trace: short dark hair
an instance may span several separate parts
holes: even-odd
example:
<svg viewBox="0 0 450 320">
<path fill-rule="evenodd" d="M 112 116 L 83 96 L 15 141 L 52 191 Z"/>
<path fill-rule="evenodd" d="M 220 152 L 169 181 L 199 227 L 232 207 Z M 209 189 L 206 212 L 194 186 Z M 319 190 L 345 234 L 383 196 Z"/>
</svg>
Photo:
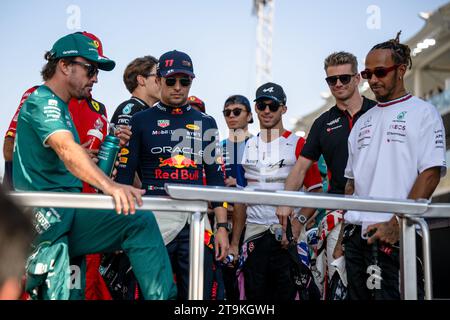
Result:
<svg viewBox="0 0 450 320">
<path fill-rule="evenodd" d="M 148 56 L 140 57 L 135 59 L 130 63 L 129 63 L 124 72 L 123 79 L 125 85 L 128 91 L 131 93 L 135 90 L 138 85 L 137 78 L 138 75 L 141 75 L 145 77 L 149 76 L 154 66 L 158 63 L 158 59 L 150 55 L 146 55 Z"/>
<path fill-rule="evenodd" d="M 400 39 L 401 29 L 397 34 L 395 39 L 391 39 L 385 42 L 375 45 L 370 51 L 378 49 L 387 49 L 391 51 L 392 58 L 395 64 L 405 64 L 407 68 L 412 69 L 412 64 L 411 51 L 408 45 L 400 43 Z"/>
<path fill-rule="evenodd" d="M 47 62 L 43 67 L 41 71 L 41 75 L 44 81 L 46 81 L 50 79 L 54 76 L 58 62 L 61 60 L 67 61 L 67 63 L 71 63 L 70 62 L 75 60 L 75 57 L 69 57 L 62 59 L 58 58 L 54 58 L 51 52 L 47 51 L 44 56 L 44 59 L 48 61 Z"/>
<path fill-rule="evenodd" d="M 26 258 L 30 252 L 31 244 L 34 235 L 31 215 L 30 211 L 24 212 L 4 191 L 0 186 L 0 288 L 9 278 L 17 278 L 19 281 L 24 273 Z"/>
</svg>

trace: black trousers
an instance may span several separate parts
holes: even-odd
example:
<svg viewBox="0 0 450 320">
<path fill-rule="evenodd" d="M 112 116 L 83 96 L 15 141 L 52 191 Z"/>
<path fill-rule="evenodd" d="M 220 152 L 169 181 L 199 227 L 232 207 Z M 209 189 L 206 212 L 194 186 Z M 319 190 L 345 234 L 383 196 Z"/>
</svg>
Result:
<svg viewBox="0 0 450 320">
<path fill-rule="evenodd" d="M 361 237 L 361 226 L 348 224 L 350 225 L 345 225 L 343 242 L 348 284 L 348 299 L 353 300 L 400 300 L 399 274 L 400 270 L 399 251 L 399 244 L 393 245 L 394 246 L 377 243 L 376 246 L 367 244 L 367 240 Z M 423 299 L 424 295 L 423 277 L 422 266 L 418 260 L 417 267 L 418 295 L 419 299 Z M 416 240 L 417 248 L 421 248 L 421 242 Z"/>
<path fill-rule="evenodd" d="M 268 231 L 261 237 L 248 242 L 247 247 L 248 256 L 243 267 L 244 273 L 245 292 L 247 300 L 295 300 L 296 291 L 291 274 L 291 269 L 290 267 L 292 262 L 287 250 L 281 248 L 280 242 L 276 241 L 274 235 Z"/>
</svg>

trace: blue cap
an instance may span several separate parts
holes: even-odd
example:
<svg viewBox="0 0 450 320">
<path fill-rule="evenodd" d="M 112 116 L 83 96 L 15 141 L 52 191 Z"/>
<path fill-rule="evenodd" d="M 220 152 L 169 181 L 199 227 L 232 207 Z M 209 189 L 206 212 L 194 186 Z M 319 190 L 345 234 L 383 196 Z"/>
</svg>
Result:
<svg viewBox="0 0 450 320">
<path fill-rule="evenodd" d="M 180 73 L 188 75 L 193 78 L 195 77 L 193 70 L 193 65 L 191 59 L 186 53 L 174 50 L 165 53 L 160 57 L 159 62 L 157 66 L 157 72 L 158 76 L 163 77 L 168 77 L 174 74 Z"/>
</svg>

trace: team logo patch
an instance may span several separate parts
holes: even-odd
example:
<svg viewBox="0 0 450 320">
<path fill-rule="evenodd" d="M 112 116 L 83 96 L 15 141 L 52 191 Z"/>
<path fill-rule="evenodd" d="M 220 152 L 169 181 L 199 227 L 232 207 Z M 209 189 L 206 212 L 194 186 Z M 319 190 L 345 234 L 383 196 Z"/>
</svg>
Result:
<svg viewBox="0 0 450 320">
<path fill-rule="evenodd" d="M 122 148 L 121 150 L 121 154 L 122 156 L 127 155 L 130 153 L 129 149 L 125 148 Z"/>
<path fill-rule="evenodd" d="M 397 120 L 404 120 L 404 119 L 406 115 L 407 111 L 402 111 L 404 112 L 400 112 L 397 116 Z"/>
<path fill-rule="evenodd" d="M 188 129 L 196 131 L 200 129 L 200 127 L 194 124 L 187 124 L 186 127 Z"/>
<path fill-rule="evenodd" d="M 180 108 L 173 108 L 171 113 L 173 114 L 177 114 L 180 115 L 178 114 L 183 114 L 183 110 Z"/>
<path fill-rule="evenodd" d="M 122 113 L 125 115 L 126 115 L 130 114 L 134 105 L 133 103 L 130 103 L 126 105 L 123 109 Z"/>
<path fill-rule="evenodd" d="M 327 123 L 327 126 L 332 126 L 338 123 L 339 123 L 340 119 L 341 118 L 337 118 Z"/>
<path fill-rule="evenodd" d="M 170 120 L 158 120 L 157 123 L 158 126 L 162 128 L 166 128 L 166 127 L 170 126 Z"/>
</svg>

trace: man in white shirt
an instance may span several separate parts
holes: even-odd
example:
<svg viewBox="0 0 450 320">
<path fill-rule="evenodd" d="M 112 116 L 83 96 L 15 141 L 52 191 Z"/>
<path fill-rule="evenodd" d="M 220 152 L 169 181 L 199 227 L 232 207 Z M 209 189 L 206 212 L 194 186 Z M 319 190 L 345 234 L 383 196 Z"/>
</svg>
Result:
<svg viewBox="0 0 450 320">
<path fill-rule="evenodd" d="M 408 46 L 400 43 L 398 34 L 397 38 L 374 46 L 368 54 L 365 61 L 366 69 L 360 73 L 362 77 L 367 80 L 379 103 L 361 117 L 352 130 L 348 140 L 349 156 L 345 174 L 347 178 L 346 193 L 364 197 L 408 199 L 430 198 L 441 177 L 446 174 L 445 151 L 445 132 L 440 115 L 432 105 L 408 93 L 405 88 L 403 79 L 407 68 L 411 66 L 410 50 Z M 399 225 L 395 214 L 348 211 L 344 217 L 346 224 L 344 235 L 344 247 L 347 267 L 349 299 L 399 299 L 399 261 L 398 257 Z M 380 277 L 373 278 L 374 271 Z"/>
<path fill-rule="evenodd" d="M 292 260 L 282 240 L 286 238 L 286 234 L 276 215 L 276 207 L 264 205 L 249 205 L 235 204 L 235 208 L 233 213 L 234 221 L 230 252 L 237 256 L 240 236 L 245 222 L 246 226 L 241 261 L 245 261 L 243 265 L 245 296 L 248 300 L 293 300 L 297 293 L 291 269 Z M 237 170 L 237 187 L 245 187 L 249 189 L 284 190 L 284 182 L 299 156 L 305 142 L 303 138 L 298 137 L 283 127 L 282 116 L 287 110 L 286 101 L 286 96 L 282 87 L 274 83 L 266 83 L 258 88 L 256 92 L 256 110 L 262 131 L 258 135 L 251 138 L 246 142 L 244 153 Z M 306 190 L 321 191 L 322 183 L 321 177 L 316 162 L 307 172 L 304 184 Z M 304 216 L 310 216 L 315 209 L 304 208 Z M 291 221 L 300 230 L 299 222 L 296 218 Z M 244 298 L 243 291 L 240 297 Z"/>
</svg>

